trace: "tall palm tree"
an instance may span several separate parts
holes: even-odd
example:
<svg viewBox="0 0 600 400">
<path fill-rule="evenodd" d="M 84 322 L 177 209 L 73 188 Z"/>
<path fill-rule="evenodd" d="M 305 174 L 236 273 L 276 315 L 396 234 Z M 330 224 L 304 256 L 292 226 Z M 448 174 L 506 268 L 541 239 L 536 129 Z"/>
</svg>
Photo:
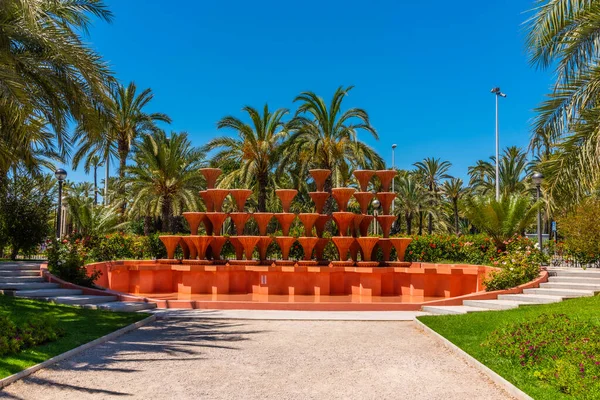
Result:
<svg viewBox="0 0 600 400">
<path fill-rule="evenodd" d="M 0 8 L 0 138 L 6 139 L 5 128 L 36 118 L 42 119 L 51 125 L 58 147 L 63 151 L 68 143 L 67 127 L 70 117 L 79 123 L 87 120 L 103 108 L 104 95 L 112 81 L 108 67 L 101 57 L 83 42 L 81 34 L 88 32 L 92 17 L 109 22 L 113 17 L 102 0 L 4 0 Z"/>
<path fill-rule="evenodd" d="M 131 209 L 133 213 L 139 207 L 152 210 L 154 216 L 160 216 L 162 223 L 162 231 L 171 231 L 171 216 L 180 215 L 184 209 L 195 210 L 198 205 L 197 198 L 197 191 L 201 189 L 201 179 L 198 169 L 204 166 L 204 152 L 192 146 L 187 133 L 172 133 L 169 137 L 162 131 L 156 131 L 151 134 L 143 136 L 135 151 L 133 159 L 135 163 L 126 169 L 127 173 L 125 181 L 128 185 L 133 198 Z"/>
<path fill-rule="evenodd" d="M 600 139 L 597 128 L 600 118 L 597 100 L 600 96 L 600 68 L 597 61 L 600 50 L 600 5 L 597 1 L 581 0 L 569 0 L 555 1 L 545 0 L 540 1 L 528 23 L 527 47 L 529 51 L 531 63 L 541 69 L 556 68 L 556 80 L 552 90 L 547 99 L 538 107 L 533 130 L 532 147 L 537 147 L 539 143 L 545 143 L 554 150 L 555 155 L 547 158 L 540 168 L 547 168 L 546 191 L 554 197 L 553 202 L 574 203 L 584 198 L 597 187 L 600 180 L 600 162 L 598 162 Z"/>
<path fill-rule="evenodd" d="M 438 197 L 439 187 L 441 180 L 451 178 L 447 173 L 452 164 L 447 161 L 441 161 L 441 159 L 429 157 L 414 164 L 423 180 L 424 185 L 427 187 L 431 198 L 432 205 L 435 205 L 439 199 Z M 428 219 L 428 234 L 432 234 L 433 228 L 433 214 L 429 212 Z"/>
<path fill-rule="evenodd" d="M 299 177 L 306 177 L 308 169 L 315 168 L 331 169 L 332 173 L 330 177 L 326 182 L 326 190 L 331 191 L 332 187 L 345 185 L 350 178 L 351 171 L 360 168 L 369 168 L 378 169 L 383 168 L 384 162 L 374 149 L 358 139 L 358 131 L 364 131 L 370 134 L 373 138 L 378 139 L 377 132 L 372 126 L 367 112 L 360 108 L 352 108 L 342 112 L 342 104 L 344 99 L 353 87 L 340 87 L 336 90 L 328 107 L 324 99 L 312 92 L 304 92 L 295 98 L 294 102 L 301 102 L 294 118 L 290 124 L 294 131 L 289 140 L 282 148 L 283 158 L 281 162 L 281 169 L 286 168 L 292 171 Z"/>
<path fill-rule="evenodd" d="M 94 201 L 94 205 L 98 205 L 98 190 L 97 173 L 97 169 L 103 165 L 102 160 L 99 155 L 95 154 L 90 157 L 84 165 L 84 170 L 86 174 L 90 172 L 91 169 L 93 169 Z"/>
<path fill-rule="evenodd" d="M 463 180 L 459 178 L 451 178 L 451 179 L 444 181 L 441 188 L 442 192 L 446 198 L 451 202 L 452 208 L 454 221 L 454 228 L 456 235 L 460 234 L 459 217 L 459 202 L 465 192 L 465 188 L 463 186 Z"/>
<path fill-rule="evenodd" d="M 224 178 L 227 184 L 240 179 L 248 187 L 256 187 L 258 210 L 262 212 L 266 211 L 267 190 L 272 173 L 278 161 L 280 155 L 278 148 L 289 135 L 285 124 L 282 120 L 289 110 L 281 108 L 271 112 L 265 103 L 262 114 L 255 108 L 247 106 L 242 109 L 249 116 L 251 123 L 249 124 L 234 116 L 227 116 L 221 119 L 217 124 L 218 129 L 231 129 L 236 132 L 238 138 L 226 137 L 213 138 L 204 148 L 206 152 L 218 149 L 222 149 L 211 159 L 214 164 L 238 164 L 241 168 L 233 170 Z"/>
<path fill-rule="evenodd" d="M 501 156 L 499 166 L 499 176 L 500 192 L 505 195 L 509 195 L 517 193 L 524 193 L 530 188 L 527 180 L 533 165 L 528 159 L 527 152 L 523 149 L 513 146 L 505 149 Z M 470 186 L 474 188 L 478 193 L 485 195 L 495 191 L 496 174 L 495 171 L 495 157 L 491 156 L 489 161 L 478 160 L 476 165 L 468 168 L 468 173 L 470 177 Z"/>
<path fill-rule="evenodd" d="M 416 215 L 418 216 L 421 209 L 421 205 L 425 202 L 427 195 L 423 189 L 418 177 L 411 173 L 399 177 L 397 181 L 397 192 L 399 204 L 399 207 L 396 209 L 398 213 L 403 213 L 406 222 L 408 235 L 412 235 L 412 225 L 413 219 Z"/>
</svg>

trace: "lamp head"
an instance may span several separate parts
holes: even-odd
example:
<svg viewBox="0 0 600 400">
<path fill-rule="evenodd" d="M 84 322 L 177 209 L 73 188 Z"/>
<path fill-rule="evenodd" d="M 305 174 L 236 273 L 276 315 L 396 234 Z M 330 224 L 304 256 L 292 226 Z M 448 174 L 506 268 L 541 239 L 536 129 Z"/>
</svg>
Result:
<svg viewBox="0 0 600 400">
<path fill-rule="evenodd" d="M 536 186 L 540 186 L 542 182 L 544 177 L 542 173 L 538 172 L 535 172 L 532 176 L 532 180 Z"/>
<path fill-rule="evenodd" d="M 57 180 L 61 182 L 65 180 L 67 176 L 67 172 L 64 169 L 60 168 L 55 171 L 55 176 L 57 179 Z"/>
<path fill-rule="evenodd" d="M 392 149 L 395 149 L 397 146 L 397 144 L 392 144 Z"/>
<path fill-rule="evenodd" d="M 499 87 L 495 87 L 491 89 L 491 93 L 498 95 L 496 96 L 507 97 L 507 95 L 501 91 Z"/>
<path fill-rule="evenodd" d="M 372 207 L 373 205 L 374 209 L 378 209 L 380 206 L 380 201 L 378 199 L 374 199 L 372 202 Z"/>
</svg>

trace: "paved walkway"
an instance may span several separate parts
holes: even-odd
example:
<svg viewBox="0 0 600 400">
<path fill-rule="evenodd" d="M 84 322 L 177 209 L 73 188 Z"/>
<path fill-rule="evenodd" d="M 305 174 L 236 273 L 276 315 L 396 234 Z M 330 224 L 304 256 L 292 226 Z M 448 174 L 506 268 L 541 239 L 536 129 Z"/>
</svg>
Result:
<svg viewBox="0 0 600 400">
<path fill-rule="evenodd" d="M 169 320 L 158 321 L 43 370 L 0 391 L 0 398 L 29 399 L 107 399 L 118 398 L 145 399 L 344 399 L 506 399 L 510 397 L 409 322 L 206 320 Z"/>
<path fill-rule="evenodd" d="M 167 318 L 172 319 L 183 318 L 187 319 L 194 318 L 207 319 L 262 320 L 296 320 L 349 321 L 413 321 L 417 316 L 430 314 L 419 311 L 296 311 L 274 310 L 219 310 L 197 309 L 192 310 L 182 309 L 156 309 L 151 311 L 157 314 L 158 318 Z"/>
</svg>

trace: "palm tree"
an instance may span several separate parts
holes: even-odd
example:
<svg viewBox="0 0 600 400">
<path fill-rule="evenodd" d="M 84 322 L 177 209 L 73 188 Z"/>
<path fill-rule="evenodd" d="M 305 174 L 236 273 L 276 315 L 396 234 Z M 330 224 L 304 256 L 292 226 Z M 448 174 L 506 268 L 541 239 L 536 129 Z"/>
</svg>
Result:
<svg viewBox="0 0 600 400">
<path fill-rule="evenodd" d="M 102 160 L 99 155 L 95 154 L 87 160 L 90 160 L 84 164 L 84 170 L 87 175 L 93 167 L 93 174 L 94 196 L 94 205 L 98 205 L 98 192 L 97 173 L 97 169 L 103 165 Z"/>
<path fill-rule="evenodd" d="M 246 187 L 252 187 L 256 184 L 258 207 L 259 212 L 266 212 L 267 191 L 271 174 L 275 167 L 279 157 L 279 147 L 288 135 L 287 127 L 282 120 L 289 110 L 281 108 L 271 113 L 267 104 L 264 105 L 262 116 L 257 109 L 247 106 L 242 109 L 250 118 L 251 124 L 246 123 L 234 116 L 227 116 L 221 119 L 217 124 L 218 129 L 233 129 L 237 134 L 238 138 L 226 137 L 213 138 L 204 148 L 206 152 L 218 149 L 222 149 L 212 158 L 212 162 L 218 165 L 223 164 L 238 164 L 241 168 L 233 170 L 224 177 L 226 183 L 230 183 L 236 180 L 240 180 L 245 183 Z"/>
<path fill-rule="evenodd" d="M 532 168 L 532 163 L 528 160 L 526 151 L 515 146 L 505 148 L 501 156 L 499 167 L 499 174 L 500 192 L 505 195 L 510 195 L 516 193 L 525 193 L 529 188 L 527 180 Z M 495 172 L 495 157 L 491 156 L 489 161 L 478 160 L 476 165 L 468 168 L 468 173 L 470 177 L 470 186 L 474 188 L 477 192 L 484 195 L 495 192 L 496 173 Z"/>
<path fill-rule="evenodd" d="M 171 216 L 180 215 L 184 209 L 194 210 L 198 207 L 197 191 L 201 189 L 202 181 L 198 169 L 204 166 L 204 152 L 192 146 L 186 133 L 172 133 L 168 138 L 163 131 L 156 131 L 151 134 L 143 136 L 134 153 L 134 164 L 126 169 L 127 173 L 125 181 L 133 197 L 131 212 L 135 212 L 140 207 L 152 210 L 154 216 L 160 216 L 162 223 L 162 231 L 171 231 Z"/>
<path fill-rule="evenodd" d="M 531 146 L 536 148 L 541 142 L 553 149 L 556 154 L 552 157 L 547 157 L 547 191 L 554 196 L 554 202 L 572 203 L 579 201 L 596 188 L 600 178 L 600 162 L 598 162 L 600 139 L 597 128 L 600 117 L 597 100 L 600 96 L 600 69 L 597 63 L 597 56 L 599 51 L 600 23 L 599 4 L 594 1 L 572 0 L 540 2 L 529 22 L 527 43 L 531 63 L 541 69 L 556 68 L 556 79 L 552 91 L 537 110 Z"/>
<path fill-rule="evenodd" d="M 68 196 L 67 201 L 69 222 L 76 231 L 84 235 L 95 236 L 102 235 L 121 230 L 127 227 L 128 223 L 124 223 L 120 222 L 120 216 L 118 212 L 118 205 L 112 206 L 95 205 L 90 197 L 80 196 Z"/>
<path fill-rule="evenodd" d="M 542 203 L 532 204 L 529 197 L 515 194 L 510 196 L 501 196 L 500 200 L 496 200 L 494 196 L 478 196 L 466 197 L 463 203 L 463 210 L 465 215 L 477 229 L 489 235 L 494 242 L 497 248 L 504 251 L 506 248 L 506 240 L 516 234 L 522 234 L 533 222 Z"/>
<path fill-rule="evenodd" d="M 294 131 L 289 140 L 282 148 L 283 158 L 280 165 L 280 169 L 286 168 L 299 177 L 307 177 L 307 171 L 312 168 L 330 169 L 332 173 L 330 177 L 326 182 L 326 190 L 330 191 L 335 186 L 344 186 L 350 178 L 351 171 L 360 168 L 382 169 L 385 163 L 374 149 L 358 139 L 358 132 L 363 130 L 378 140 L 377 131 L 371 126 L 368 114 L 365 110 L 358 108 L 352 108 L 346 111 L 342 112 L 342 101 L 353 87 L 344 88 L 340 87 L 336 90 L 328 107 L 323 99 L 312 92 L 303 92 L 293 100 L 301 103 L 290 125 Z"/>
<path fill-rule="evenodd" d="M 452 178 L 449 180 L 444 181 L 441 188 L 442 192 L 446 198 L 451 202 L 454 220 L 454 228 L 456 235 L 460 234 L 459 217 L 459 209 L 458 204 L 465 191 L 462 179 L 458 178 Z"/>
<path fill-rule="evenodd" d="M 88 31 L 92 17 L 109 22 L 113 17 L 102 0 L 57 1 L 53 0 L 4 0 L 0 9 L 0 137 L 3 141 L 8 137 L 5 130 L 19 124 L 25 124 L 32 119 L 42 119 L 51 125 L 58 147 L 63 151 L 68 143 L 67 127 L 70 117 L 79 123 L 88 120 L 103 108 L 104 95 L 112 81 L 109 70 L 100 56 L 89 48 L 83 41 L 80 34 Z"/>
<path fill-rule="evenodd" d="M 398 178 L 397 192 L 399 204 L 397 211 L 399 213 L 403 213 L 406 221 L 408 235 L 412 235 L 412 222 L 415 215 L 419 215 L 421 209 L 421 205 L 426 201 L 426 194 L 417 176 L 413 173 L 410 173 Z"/>
<path fill-rule="evenodd" d="M 424 160 L 414 164 L 417 168 L 418 173 L 421 175 L 424 184 L 428 189 L 431 199 L 432 205 L 434 205 L 438 200 L 439 185 L 441 180 L 451 178 L 447 173 L 452 164 L 447 161 L 441 161 L 440 159 L 430 158 L 425 158 Z M 428 216 L 428 234 L 432 234 L 433 228 L 433 214 L 430 212 Z"/>
</svg>

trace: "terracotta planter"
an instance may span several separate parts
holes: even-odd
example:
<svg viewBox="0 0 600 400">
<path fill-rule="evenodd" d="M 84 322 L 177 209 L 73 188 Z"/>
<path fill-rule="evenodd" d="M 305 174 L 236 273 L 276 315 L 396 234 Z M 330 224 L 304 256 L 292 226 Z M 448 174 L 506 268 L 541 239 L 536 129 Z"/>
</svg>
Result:
<svg viewBox="0 0 600 400">
<path fill-rule="evenodd" d="M 200 169 L 201 174 L 205 177 L 207 185 L 207 189 L 213 189 L 215 186 L 217 178 L 221 175 L 221 169 L 217 168 L 204 168 Z"/>
<path fill-rule="evenodd" d="M 378 223 L 381 227 L 383 236 L 384 238 L 388 238 L 390 234 L 390 232 L 392 225 L 397 218 L 396 216 L 390 215 L 377 215 L 376 219 Z"/>
<path fill-rule="evenodd" d="M 288 236 L 291 225 L 294 221 L 296 217 L 296 214 L 292 213 L 276 213 L 275 216 L 282 228 L 283 236 Z"/>
<path fill-rule="evenodd" d="M 383 257 L 383 261 L 384 263 L 390 261 L 391 250 L 392 248 L 392 244 L 389 238 L 380 238 L 378 244 L 378 246 L 382 249 Z"/>
<path fill-rule="evenodd" d="M 237 236 L 237 240 L 243 248 L 246 260 L 253 260 L 253 254 L 254 250 L 260 239 L 260 236 Z"/>
<path fill-rule="evenodd" d="M 222 207 L 224 200 L 229 194 L 229 190 L 227 189 L 208 189 L 207 191 L 209 196 L 211 197 L 212 202 L 214 209 L 217 213 L 222 211 Z"/>
<path fill-rule="evenodd" d="M 318 237 L 323 237 L 323 232 L 324 234 L 326 223 L 330 220 L 330 216 L 326 214 L 320 214 L 314 225 Z"/>
<path fill-rule="evenodd" d="M 374 176 L 375 172 L 374 170 L 355 170 L 353 174 L 359 183 L 362 192 L 366 192 L 368 189 L 368 185 L 372 177 Z"/>
<path fill-rule="evenodd" d="M 279 198 L 282 204 L 284 214 L 285 213 L 289 213 L 290 206 L 295 196 L 297 195 L 298 191 L 294 189 L 277 189 L 275 192 L 276 194 Z"/>
<path fill-rule="evenodd" d="M 206 259 L 206 254 L 208 247 L 212 241 L 213 240 L 213 236 L 191 236 L 192 240 L 192 241 L 196 247 L 197 252 L 199 261 L 200 260 L 202 260 Z"/>
<path fill-rule="evenodd" d="M 228 214 L 227 213 L 219 212 L 213 212 L 209 213 L 206 213 L 206 217 L 210 222 L 212 226 L 212 233 L 216 235 L 220 235 L 222 228 L 224 222 L 228 216 Z"/>
<path fill-rule="evenodd" d="M 333 188 L 332 191 L 332 195 L 336 202 L 338 206 L 338 210 L 343 212 L 347 210 L 348 202 L 356 190 L 352 188 Z"/>
<path fill-rule="evenodd" d="M 174 254 L 182 236 L 166 235 L 164 236 L 159 236 L 159 238 L 165 246 L 167 251 L 167 258 L 170 259 L 174 259 Z"/>
<path fill-rule="evenodd" d="M 374 219 L 374 216 L 370 215 L 364 215 L 362 220 L 360 224 L 360 235 L 363 236 L 368 236 L 369 232 L 369 229 Z"/>
<path fill-rule="evenodd" d="M 329 193 L 325 192 L 309 192 L 309 195 L 315 205 L 315 211 L 320 214 L 323 213 L 324 206 L 326 202 L 329 197 Z"/>
<path fill-rule="evenodd" d="M 375 172 L 376 175 L 379 179 L 381 183 L 382 187 L 382 192 L 388 192 L 390 191 L 391 183 L 394 178 L 397 174 L 397 170 L 379 170 Z"/>
<path fill-rule="evenodd" d="M 339 256 L 339 261 L 344 262 L 348 260 L 348 253 L 351 245 L 355 242 L 355 238 L 349 237 L 339 237 L 335 236 L 337 237 L 332 237 L 332 241 L 333 241 L 338 250 Z"/>
<path fill-rule="evenodd" d="M 353 195 L 354 197 L 357 201 L 360 207 L 361 213 L 363 214 L 367 214 L 368 212 L 368 208 L 374 196 L 373 193 L 369 192 L 355 192 Z"/>
<path fill-rule="evenodd" d="M 382 208 L 383 214 L 388 215 L 390 214 L 390 209 L 391 205 L 396 197 L 396 194 L 392 192 L 379 192 L 378 194 L 377 192 L 377 197 L 380 202 Z"/>
<path fill-rule="evenodd" d="M 202 198 L 207 212 L 214 212 L 214 207 L 213 203 L 212 198 L 208 191 L 200 191 L 199 194 L 201 198 Z"/>
<path fill-rule="evenodd" d="M 229 238 L 230 243 L 232 244 L 235 250 L 236 258 L 236 260 L 243 260 L 244 252 L 244 248 L 240 241 L 239 242 L 238 237 L 233 236 Z"/>
<path fill-rule="evenodd" d="M 313 236 L 312 234 L 312 230 L 315 223 L 319 217 L 319 214 L 315 213 L 301 213 L 299 214 L 298 215 L 298 219 L 299 218 L 304 227 L 304 233 L 305 237 L 309 237 Z"/>
<path fill-rule="evenodd" d="M 331 171 L 326 169 L 311 169 L 313 170 L 309 170 L 309 172 L 313 178 L 315 182 L 317 189 L 318 192 L 323 192 L 326 179 L 331 175 Z"/>
<path fill-rule="evenodd" d="M 250 213 L 244 212 L 236 212 L 234 213 L 230 213 L 229 215 L 233 222 L 234 222 L 236 229 L 236 233 L 239 237 L 240 236 L 244 235 L 244 230 L 246 222 L 248 221 L 251 215 Z"/>
<path fill-rule="evenodd" d="M 405 253 L 408 246 L 412 241 L 412 238 L 389 238 L 390 241 L 396 250 L 397 256 L 397 261 L 404 261 Z"/>
<path fill-rule="evenodd" d="M 293 244 L 296 240 L 294 237 L 284 236 L 280 236 L 275 238 L 275 239 L 279 246 L 281 250 L 282 254 L 282 259 L 284 260 L 288 260 L 289 256 L 290 249 Z"/>
<path fill-rule="evenodd" d="M 362 254 L 363 258 L 362 261 L 372 261 L 372 257 L 373 249 L 380 239 L 377 237 L 362 237 L 357 239 L 357 242 L 360 246 L 362 250 Z"/>
<path fill-rule="evenodd" d="M 237 210 L 239 213 L 244 212 L 245 203 L 252 193 L 252 190 L 246 189 L 230 189 L 230 193 L 236 204 Z"/>
<path fill-rule="evenodd" d="M 199 224 L 206 218 L 204 212 L 185 212 L 182 214 L 187 221 L 190 228 L 190 231 L 192 235 L 197 235 Z"/>
<path fill-rule="evenodd" d="M 362 221 L 365 217 L 365 215 L 363 214 L 354 214 L 354 217 L 351 226 L 351 235 L 357 238 L 360 234 L 360 226 Z"/>
<path fill-rule="evenodd" d="M 182 239 L 180 243 L 183 242 L 187 246 L 189 253 L 188 259 L 192 259 L 192 260 L 197 258 L 197 251 L 196 247 L 192 238 L 194 236 L 184 236 L 180 238 Z"/>
<path fill-rule="evenodd" d="M 308 261 L 312 259 L 312 254 L 313 250 L 317 243 L 319 239 L 314 237 L 299 237 L 297 240 L 302 247 L 304 252 L 304 260 Z"/>
<path fill-rule="evenodd" d="M 334 221 L 335 221 L 338 227 L 340 237 L 341 236 L 348 236 L 348 230 L 351 223 L 353 223 L 355 213 L 348 212 L 335 212 L 332 213 Z"/>
<path fill-rule="evenodd" d="M 273 241 L 272 237 L 268 236 L 260 236 L 257 244 L 261 263 L 266 261 L 267 251 L 269 246 L 272 242 Z"/>
<path fill-rule="evenodd" d="M 213 239 L 211 243 L 210 242 L 210 247 L 212 251 L 212 254 L 213 260 L 220 261 L 221 259 L 221 252 L 223 247 L 226 243 L 228 239 L 227 237 L 221 236 L 212 236 Z"/>
<path fill-rule="evenodd" d="M 274 213 L 269 213 L 257 212 L 252 214 L 252 215 L 258 226 L 259 230 L 260 236 L 266 236 L 267 232 L 267 228 L 269 223 L 273 217 Z"/>
<path fill-rule="evenodd" d="M 331 239 L 327 238 L 318 238 L 318 240 L 314 248 L 315 255 L 318 261 L 325 261 L 324 258 L 324 252 L 325 248 Z"/>
</svg>

